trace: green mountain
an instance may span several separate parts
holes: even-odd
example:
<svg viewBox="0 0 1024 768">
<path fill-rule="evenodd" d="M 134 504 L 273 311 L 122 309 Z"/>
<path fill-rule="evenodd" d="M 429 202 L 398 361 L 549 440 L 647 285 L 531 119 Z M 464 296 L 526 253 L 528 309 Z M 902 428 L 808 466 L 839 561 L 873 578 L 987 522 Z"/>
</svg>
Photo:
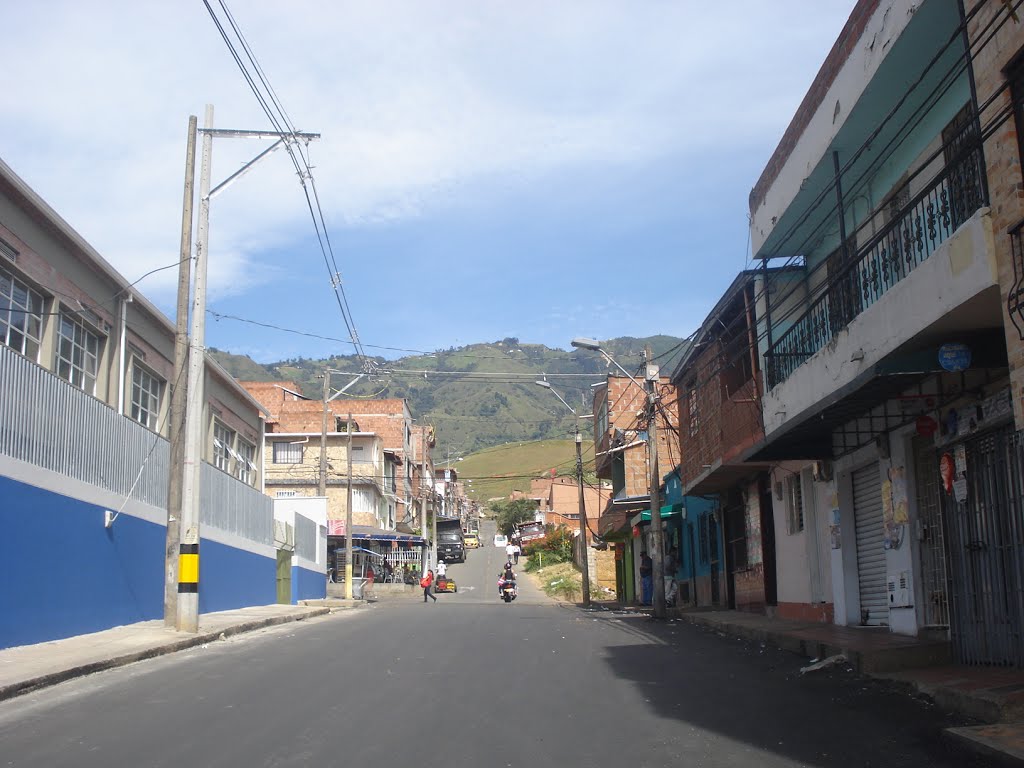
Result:
<svg viewBox="0 0 1024 768">
<path fill-rule="evenodd" d="M 342 397 L 367 398 L 406 398 L 416 422 L 435 425 L 438 444 L 437 462 L 508 443 L 568 438 L 574 431 L 574 417 L 552 392 L 533 383 L 547 376 L 553 390 L 580 414 L 591 413 L 591 385 L 601 381 L 608 372 L 618 372 L 597 353 L 579 350 L 565 351 L 507 338 L 497 342 L 476 344 L 392 360 L 373 358 L 376 369 L 351 386 Z M 216 360 L 237 379 L 260 381 L 286 380 L 295 382 L 306 396 L 319 400 L 323 386 L 317 378 L 327 367 L 336 372 L 331 380 L 336 390 L 349 383 L 362 369 L 356 356 L 339 356 L 321 360 L 299 358 L 263 365 L 248 358 L 213 349 L 209 350 Z M 683 349 L 683 340 L 668 335 L 643 338 L 624 337 L 601 342 L 604 349 L 628 371 L 639 371 L 645 346 L 649 344 L 664 375 L 671 373 Z"/>
</svg>

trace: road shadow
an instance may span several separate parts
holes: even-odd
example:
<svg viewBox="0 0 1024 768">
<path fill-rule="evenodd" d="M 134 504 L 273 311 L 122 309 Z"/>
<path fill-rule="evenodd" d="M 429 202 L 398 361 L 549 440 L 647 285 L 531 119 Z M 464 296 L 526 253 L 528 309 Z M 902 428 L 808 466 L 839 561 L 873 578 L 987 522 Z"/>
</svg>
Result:
<svg viewBox="0 0 1024 768">
<path fill-rule="evenodd" d="M 727 739 L 819 768 L 863 768 L 867 766 L 931 766 L 980 768 L 994 763 L 941 738 L 943 728 L 971 723 L 961 717 L 950 715 L 887 682 L 857 675 L 846 665 L 826 671 L 802 675 L 799 668 L 808 664 L 806 659 L 763 643 L 733 637 L 680 620 L 656 620 L 633 611 L 599 610 L 585 613 L 635 638 L 637 642 L 605 646 L 605 658 L 613 674 L 636 685 L 653 712 L 699 729 L 708 729 Z"/>
</svg>

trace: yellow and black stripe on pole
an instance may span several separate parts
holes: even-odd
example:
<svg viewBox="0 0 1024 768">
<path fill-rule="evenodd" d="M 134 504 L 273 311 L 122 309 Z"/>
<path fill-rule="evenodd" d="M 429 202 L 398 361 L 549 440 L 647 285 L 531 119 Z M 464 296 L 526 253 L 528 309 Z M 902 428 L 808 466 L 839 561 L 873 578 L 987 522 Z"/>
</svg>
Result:
<svg viewBox="0 0 1024 768">
<path fill-rule="evenodd" d="M 179 566 L 178 571 L 179 575 L 178 588 L 178 594 L 193 594 L 199 592 L 199 543 L 189 544 L 181 543 L 179 553 Z"/>
</svg>

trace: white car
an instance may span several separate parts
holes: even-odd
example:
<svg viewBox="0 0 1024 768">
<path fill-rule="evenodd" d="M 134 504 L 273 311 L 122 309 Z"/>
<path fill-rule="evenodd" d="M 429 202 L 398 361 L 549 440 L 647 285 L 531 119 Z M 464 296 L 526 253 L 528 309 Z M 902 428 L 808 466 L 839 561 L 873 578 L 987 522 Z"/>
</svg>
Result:
<svg viewBox="0 0 1024 768">
<path fill-rule="evenodd" d="M 506 547 L 508 543 L 508 540 L 506 536 L 502 534 L 496 534 L 494 537 L 494 546 L 502 548 Z"/>
</svg>

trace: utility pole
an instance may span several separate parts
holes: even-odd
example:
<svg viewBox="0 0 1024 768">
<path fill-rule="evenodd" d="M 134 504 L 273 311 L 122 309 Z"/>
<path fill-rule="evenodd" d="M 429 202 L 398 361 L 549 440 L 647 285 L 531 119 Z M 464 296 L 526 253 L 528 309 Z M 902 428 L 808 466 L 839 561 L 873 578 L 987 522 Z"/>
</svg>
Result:
<svg viewBox="0 0 1024 768">
<path fill-rule="evenodd" d="M 650 472 L 650 505 L 651 515 L 653 583 L 653 614 L 655 618 L 666 618 L 666 599 L 664 585 L 664 540 L 660 498 L 660 474 L 658 464 L 657 422 L 658 416 L 658 391 L 659 370 L 657 365 L 651 362 L 652 352 L 650 345 L 645 347 L 645 382 L 648 395 L 647 411 L 649 416 L 648 433 L 648 445 Z"/>
<path fill-rule="evenodd" d="M 319 481 L 318 492 L 321 497 L 326 497 L 327 493 L 327 437 L 330 383 L 331 377 L 330 369 L 325 369 L 323 376 L 323 402 L 322 425 L 320 445 L 319 476 Z"/>
<path fill-rule="evenodd" d="M 588 530 L 583 481 L 582 438 L 579 427 L 579 417 L 576 413 L 575 443 L 576 447 L 576 467 L 578 486 L 579 524 L 579 533 L 581 544 L 582 601 L 584 607 L 590 607 L 591 602 L 589 572 L 589 546 L 587 540 L 587 534 Z"/>
<path fill-rule="evenodd" d="M 170 458 L 165 549 L 164 626 L 175 627 L 177 619 L 178 567 L 184 465 L 183 422 L 187 393 L 185 374 L 188 357 L 188 322 L 191 257 L 197 116 L 189 116 L 186 154 L 176 315 L 175 354 L 171 393 L 169 427 Z"/>
<path fill-rule="evenodd" d="M 211 199 L 247 172 L 259 161 L 288 142 L 317 139 L 319 134 L 306 133 L 238 130 L 217 130 L 213 128 L 213 105 L 205 106 L 204 128 L 197 130 L 203 136 L 200 184 L 200 203 L 195 271 L 191 307 L 190 332 L 187 369 L 187 387 L 184 400 L 184 438 L 181 484 L 181 511 L 178 529 L 177 598 L 175 602 L 175 626 L 178 631 L 198 632 L 200 520 L 200 481 L 205 442 L 204 415 L 205 331 L 206 293 L 209 235 L 209 209 Z M 275 138 L 274 143 L 211 190 L 212 141 L 215 136 L 229 138 Z M 175 534 L 169 519 L 167 542 Z M 168 515 L 173 513 L 170 497 Z M 190 120 L 190 129 L 196 124 Z"/>
<path fill-rule="evenodd" d="M 346 426 L 347 434 L 347 483 L 346 524 L 345 528 L 346 536 L 345 592 L 346 600 L 353 600 L 353 512 L 352 508 L 353 498 L 353 462 L 352 457 L 353 435 L 353 427 L 352 414 L 348 413 Z"/>
<path fill-rule="evenodd" d="M 205 347 L 205 324 L 212 139 L 212 133 L 203 133 L 200 184 L 200 203 L 195 273 L 191 316 L 185 427 L 184 464 L 178 574 L 178 596 L 176 610 L 176 630 L 198 633 L 200 515 L 200 482 L 202 458 L 203 434 Z M 205 105 L 204 128 L 213 129 L 213 106 Z"/>
<path fill-rule="evenodd" d="M 428 568 L 429 561 L 428 546 L 429 542 L 427 528 L 427 501 L 428 497 L 427 474 L 427 430 L 425 425 L 421 429 L 421 487 L 422 493 L 421 516 L 421 534 L 424 540 L 421 561 L 421 575 L 425 575 Z"/>
</svg>

